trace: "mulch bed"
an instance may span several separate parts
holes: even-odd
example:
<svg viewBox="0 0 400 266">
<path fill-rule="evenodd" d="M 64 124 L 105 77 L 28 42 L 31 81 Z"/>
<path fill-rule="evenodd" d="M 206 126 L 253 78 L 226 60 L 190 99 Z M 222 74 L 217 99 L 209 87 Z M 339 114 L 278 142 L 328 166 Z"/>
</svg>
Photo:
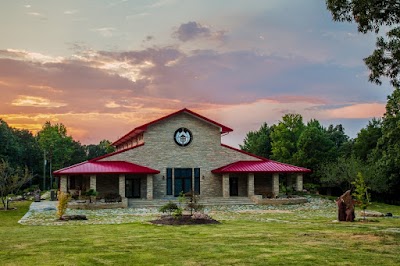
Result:
<svg viewBox="0 0 400 266">
<path fill-rule="evenodd" d="M 207 218 L 203 219 L 204 218 L 198 218 L 194 219 L 189 215 L 184 215 L 179 218 L 177 218 L 170 216 L 163 216 L 159 219 L 150 221 L 150 223 L 161 225 L 192 225 L 211 224 L 221 224 L 218 221 L 211 218 Z"/>
</svg>

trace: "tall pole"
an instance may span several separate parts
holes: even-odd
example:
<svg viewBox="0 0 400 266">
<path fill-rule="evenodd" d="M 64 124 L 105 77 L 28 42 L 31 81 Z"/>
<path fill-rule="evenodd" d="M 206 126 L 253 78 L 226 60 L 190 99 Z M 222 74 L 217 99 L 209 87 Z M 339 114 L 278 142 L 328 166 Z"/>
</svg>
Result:
<svg viewBox="0 0 400 266">
<path fill-rule="evenodd" d="M 49 170 L 50 184 L 50 189 L 53 189 L 53 185 L 52 172 L 52 164 L 51 157 L 49 163 L 50 165 Z"/>
<path fill-rule="evenodd" d="M 46 158 L 45 149 L 43 153 L 44 157 L 43 170 L 43 190 L 46 190 Z"/>
</svg>

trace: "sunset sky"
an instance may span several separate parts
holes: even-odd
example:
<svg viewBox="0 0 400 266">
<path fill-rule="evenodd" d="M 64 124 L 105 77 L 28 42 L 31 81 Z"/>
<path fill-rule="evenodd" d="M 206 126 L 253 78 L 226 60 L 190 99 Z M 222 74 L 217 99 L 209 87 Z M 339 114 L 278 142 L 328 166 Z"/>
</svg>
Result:
<svg viewBox="0 0 400 266">
<path fill-rule="evenodd" d="M 373 52 L 376 35 L 359 35 L 355 24 L 333 22 L 323 0 L 225 0 L 178 0 L 130 1 L 117 0 L 59 1 L 24 1 L 14 0 L 0 2 L 0 115 L 10 126 L 38 131 L 45 121 L 65 124 L 70 135 L 84 144 L 97 143 L 103 139 L 114 141 L 135 127 L 186 107 L 235 130 L 222 138 L 223 142 L 236 147 L 243 142 L 246 132 L 260 128 L 262 122 L 277 123 L 285 113 L 300 113 L 306 122 L 313 117 L 325 125 L 342 123 L 351 138 L 372 118 L 383 116 L 387 95 L 393 91 L 386 80 L 381 87 L 368 82 L 368 71 L 362 59 Z"/>
</svg>

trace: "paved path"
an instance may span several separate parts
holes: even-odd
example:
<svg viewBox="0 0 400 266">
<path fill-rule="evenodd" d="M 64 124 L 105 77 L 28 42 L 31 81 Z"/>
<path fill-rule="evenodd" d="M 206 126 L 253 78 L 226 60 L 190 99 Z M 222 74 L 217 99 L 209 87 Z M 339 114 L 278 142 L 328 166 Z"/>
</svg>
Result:
<svg viewBox="0 0 400 266">
<path fill-rule="evenodd" d="M 36 202 L 32 202 L 28 211 L 18 222 L 19 223 L 30 216 L 33 212 L 40 212 L 57 210 L 57 205 L 58 201 L 52 201 L 42 200 L 44 201 Z"/>
</svg>

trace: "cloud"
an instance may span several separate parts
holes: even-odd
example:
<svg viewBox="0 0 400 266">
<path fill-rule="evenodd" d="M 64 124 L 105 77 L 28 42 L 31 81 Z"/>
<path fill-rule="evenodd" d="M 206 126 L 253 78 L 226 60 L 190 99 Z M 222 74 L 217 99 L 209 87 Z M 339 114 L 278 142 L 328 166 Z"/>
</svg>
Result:
<svg viewBox="0 0 400 266">
<path fill-rule="evenodd" d="M 224 40 L 226 36 L 225 37 L 226 32 L 221 30 L 219 31 L 213 31 L 209 27 L 201 25 L 202 24 L 192 21 L 190 22 L 184 23 L 179 26 L 177 30 L 173 32 L 172 36 L 175 38 L 179 39 L 180 41 L 185 42 L 192 41 L 198 39 L 205 39 L 222 41 Z"/>
<path fill-rule="evenodd" d="M 64 14 L 67 15 L 71 15 L 75 14 L 79 12 L 78 10 L 68 10 L 64 11 Z"/>
<path fill-rule="evenodd" d="M 112 27 L 104 27 L 100 28 L 93 29 L 91 30 L 98 33 L 103 37 L 104 37 L 108 38 L 113 36 L 115 31 L 116 31 L 116 29 Z"/>
<path fill-rule="evenodd" d="M 384 103 L 362 103 L 360 104 L 355 104 L 339 108 L 329 110 L 325 111 L 327 112 L 327 117 L 336 118 L 343 118 L 352 119 L 367 118 L 382 117 L 385 112 L 386 108 L 385 110 L 386 104 Z"/>
<path fill-rule="evenodd" d="M 24 95 L 19 95 L 18 98 L 12 101 L 11 105 L 18 106 L 38 107 L 47 107 L 58 108 L 66 105 L 65 103 L 55 102 L 53 102 L 48 99 L 41 97 L 30 96 Z"/>
</svg>

